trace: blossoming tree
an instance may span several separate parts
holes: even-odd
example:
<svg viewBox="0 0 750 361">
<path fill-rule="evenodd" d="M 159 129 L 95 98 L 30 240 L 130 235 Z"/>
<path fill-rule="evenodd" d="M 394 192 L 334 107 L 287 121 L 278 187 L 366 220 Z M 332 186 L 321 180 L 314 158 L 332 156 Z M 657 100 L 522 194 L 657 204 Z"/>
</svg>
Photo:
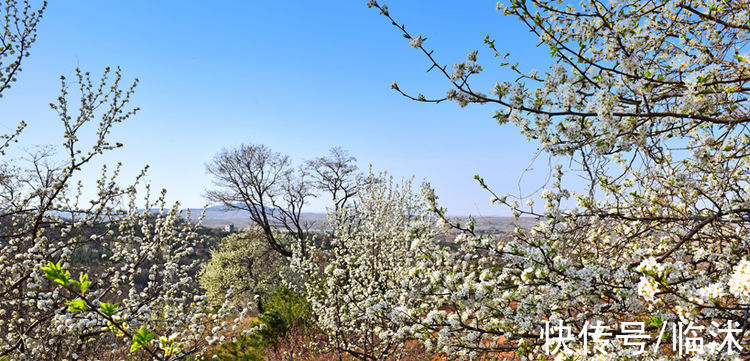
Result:
<svg viewBox="0 0 750 361">
<path fill-rule="evenodd" d="M 418 262 L 408 274 L 416 276 L 422 307 L 416 308 L 405 302 L 390 305 L 412 315 L 412 323 L 402 327 L 421 339 L 430 349 L 467 359 L 489 356 L 568 357 L 581 360 L 596 356 L 608 359 L 682 357 L 724 358 L 747 357 L 750 345 L 744 336 L 749 325 L 750 189 L 750 142 L 748 102 L 750 74 L 750 56 L 748 52 L 750 5 L 747 1 L 583 1 L 575 4 L 543 0 L 501 1 L 497 8 L 505 15 L 515 17 L 547 47 L 555 64 L 543 73 L 525 72 L 491 36 L 484 39 L 488 50 L 517 81 L 502 81 L 485 93 L 472 86 L 472 78 L 483 70 L 477 50 L 450 68 L 439 61 L 423 37 L 409 32 L 391 16 L 388 6 L 369 0 L 427 60 L 430 67 L 450 85 L 446 95 L 434 98 L 406 91 L 394 82 L 393 90 L 420 102 L 455 101 L 461 106 L 477 103 L 497 105 L 496 120 L 512 124 L 557 161 L 552 179 L 540 196 L 544 209 L 489 189 L 481 177 L 476 180 L 491 193 L 491 202 L 509 207 L 516 216 L 537 216 L 541 222 L 531 229 L 517 229 L 506 238 L 475 234 L 470 227 L 454 225 L 462 231 L 460 256 L 439 252 L 428 256 L 430 262 Z M 609 325 L 595 344 L 580 337 L 548 339 L 544 324 L 558 326 L 554 331 L 589 330 L 598 325 Z M 682 325 L 693 325 L 689 335 L 702 338 L 700 347 L 685 347 L 678 336 Z M 643 322 L 638 347 L 627 338 L 626 322 Z M 574 176 L 584 178 L 587 186 L 572 188 L 567 181 Z M 445 213 L 435 202 L 432 207 L 442 217 Z"/>
<path fill-rule="evenodd" d="M 206 345 L 221 338 L 218 333 L 228 325 L 224 318 L 227 308 L 212 313 L 206 306 L 206 300 L 195 283 L 196 263 L 193 246 L 200 238 L 195 227 L 184 220 L 176 206 L 167 209 L 163 193 L 154 199 L 146 185 L 146 195 L 141 198 L 135 193 L 144 172 L 129 186 L 119 186 L 120 164 L 111 171 L 105 166 L 99 179 L 91 185 L 94 197 L 84 197 L 81 170 L 104 153 L 122 146 L 107 139 L 112 129 L 138 111 L 129 104 L 138 80 L 124 87 L 120 70 L 107 68 L 99 81 L 77 69 L 73 80 L 62 77 L 61 94 L 50 106 L 59 118 L 63 137 L 61 152 L 47 149 L 32 153 L 25 161 L 15 161 L 8 155 L 26 125 L 22 121 L 15 132 L 2 136 L 0 168 L 0 330 L 0 360 L 75 360 L 108 357 L 123 359 L 135 356 L 158 360 L 183 359 L 205 349 Z M 22 61 L 36 37 L 36 29 L 47 3 L 36 9 L 27 2 L 8 0 L 2 6 L 3 31 L 0 64 L 0 92 L 7 90 L 18 75 Z M 74 97 L 69 94 L 72 88 L 78 94 Z"/>
<path fill-rule="evenodd" d="M 302 289 L 308 300 L 319 325 L 327 334 L 326 350 L 355 357 L 359 361 L 401 359 L 411 335 L 400 328 L 406 318 L 405 307 L 392 307 L 413 297 L 406 275 L 421 252 L 429 249 L 422 244 L 432 238 L 437 230 L 434 216 L 423 198 L 412 192 L 410 180 L 399 183 L 383 174 L 377 176 L 370 174 L 369 180 L 360 186 L 351 206 L 332 209 L 328 217 L 332 227 L 332 241 L 329 249 L 310 248 L 309 258 L 299 254 L 294 259 L 293 268 L 305 276 Z M 424 184 L 422 188 L 428 192 L 429 186 Z"/>
</svg>

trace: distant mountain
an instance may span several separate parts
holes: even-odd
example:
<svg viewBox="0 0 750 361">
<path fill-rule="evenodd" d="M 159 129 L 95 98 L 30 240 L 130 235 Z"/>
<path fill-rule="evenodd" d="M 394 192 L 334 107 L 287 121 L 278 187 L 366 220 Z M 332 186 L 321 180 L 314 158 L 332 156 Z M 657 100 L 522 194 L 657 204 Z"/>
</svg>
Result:
<svg viewBox="0 0 750 361">
<path fill-rule="evenodd" d="M 480 232 L 485 233 L 494 233 L 511 231 L 517 227 L 525 229 L 529 229 L 539 222 L 536 218 L 528 217 L 522 217 L 517 220 L 513 217 L 491 216 L 483 216 L 481 217 L 475 217 L 475 229 Z M 467 221 L 468 217 L 462 216 L 449 218 L 457 218 L 462 221 L 462 226 Z"/>
<path fill-rule="evenodd" d="M 203 225 L 212 228 L 221 228 L 234 223 L 235 229 L 242 230 L 250 226 L 249 215 L 249 211 L 226 209 L 222 206 L 213 206 L 206 209 Z M 512 217 L 486 216 L 484 217 L 476 217 L 476 223 L 475 228 L 479 231 L 485 233 L 495 233 L 513 230 L 517 226 L 524 228 L 530 228 L 538 222 L 535 218 L 523 217 L 517 221 Z M 326 221 L 326 213 L 304 212 L 302 215 L 302 221 L 306 223 L 311 224 L 313 229 L 318 229 L 324 226 Z M 191 218 L 194 222 L 199 218 L 203 209 L 195 208 L 190 208 Z M 468 217 L 450 217 L 457 218 L 464 223 Z"/>
<path fill-rule="evenodd" d="M 245 210 L 227 209 L 222 206 L 213 206 L 206 208 L 205 215 L 202 224 L 207 227 L 214 228 L 222 228 L 227 225 L 234 224 L 235 228 L 239 230 L 243 230 L 250 226 L 250 212 Z M 312 228 L 320 228 L 326 222 L 326 213 L 302 212 L 302 222 L 312 224 Z M 203 211 L 201 208 L 190 208 L 191 220 L 197 221 Z"/>
</svg>

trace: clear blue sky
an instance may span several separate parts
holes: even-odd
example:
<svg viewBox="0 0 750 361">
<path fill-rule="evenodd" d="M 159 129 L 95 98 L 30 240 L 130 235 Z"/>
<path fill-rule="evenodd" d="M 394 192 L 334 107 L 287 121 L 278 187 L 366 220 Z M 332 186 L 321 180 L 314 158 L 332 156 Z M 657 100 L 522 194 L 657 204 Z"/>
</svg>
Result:
<svg viewBox="0 0 750 361">
<path fill-rule="evenodd" d="M 151 166 L 148 179 L 155 188 L 168 188 L 170 201 L 179 200 L 184 206 L 201 207 L 206 203 L 201 194 L 211 183 L 204 166 L 219 149 L 246 143 L 260 143 L 300 160 L 324 154 L 331 146 L 341 146 L 357 157 L 363 170 L 370 165 L 398 176 L 411 176 L 431 182 L 451 214 L 506 215 L 505 209 L 489 206 L 489 197 L 472 178 L 478 172 L 499 192 L 518 192 L 519 177 L 533 157 L 538 144 L 527 142 L 514 126 L 498 126 L 491 116 L 496 108 L 488 105 L 461 109 L 454 103 L 436 105 L 411 102 L 389 89 L 395 79 L 403 89 L 441 97 L 448 86 L 437 73 L 425 73 L 428 63 L 387 21 L 362 1 L 335 1 L 239 1 L 229 2 L 159 1 L 52 1 L 39 29 L 39 36 L 17 82 L 0 101 L 0 127 L 7 130 L 23 119 L 31 124 L 22 138 L 23 144 L 61 144 L 61 125 L 47 105 L 58 95 L 59 75 L 70 75 L 76 66 L 98 75 L 106 65 L 120 65 L 128 79 L 137 77 L 141 79 L 134 101 L 143 111 L 116 130 L 110 138 L 126 145 L 107 156 L 84 174 L 91 179 L 98 173 L 98 164 L 123 161 L 126 180 L 147 163 Z M 518 21 L 496 12 L 494 1 L 393 1 L 387 2 L 393 15 L 415 34 L 422 34 L 444 64 L 462 61 L 470 50 L 480 50 L 480 60 L 489 70 L 476 86 L 487 89 L 496 81 L 511 79 L 510 74 L 499 72 L 482 42 L 488 33 L 528 69 L 546 69 L 547 53 Z M 544 171 L 524 177 L 523 191 L 530 191 L 542 184 Z M 316 201 L 309 210 L 321 211 L 325 204 Z M 546 169 L 545 159 L 535 165 Z"/>
</svg>

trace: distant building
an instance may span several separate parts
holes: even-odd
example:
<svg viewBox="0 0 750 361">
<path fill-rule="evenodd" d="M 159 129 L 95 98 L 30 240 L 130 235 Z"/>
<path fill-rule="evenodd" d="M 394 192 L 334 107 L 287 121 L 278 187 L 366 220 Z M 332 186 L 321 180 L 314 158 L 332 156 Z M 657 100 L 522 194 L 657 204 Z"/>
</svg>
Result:
<svg viewBox="0 0 750 361">
<path fill-rule="evenodd" d="M 229 233 L 235 232 L 235 228 L 234 224 L 224 225 L 224 231 L 227 232 L 231 232 Z"/>
</svg>

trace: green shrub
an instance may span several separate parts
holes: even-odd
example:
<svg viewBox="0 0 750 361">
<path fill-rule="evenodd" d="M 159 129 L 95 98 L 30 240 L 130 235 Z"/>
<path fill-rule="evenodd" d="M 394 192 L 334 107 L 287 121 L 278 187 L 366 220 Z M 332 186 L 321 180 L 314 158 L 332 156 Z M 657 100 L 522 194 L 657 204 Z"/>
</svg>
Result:
<svg viewBox="0 0 750 361">
<path fill-rule="evenodd" d="M 266 306 L 266 311 L 258 315 L 258 320 L 252 323 L 253 332 L 249 334 L 238 337 L 235 341 L 223 343 L 216 351 L 214 359 L 222 361 L 249 361 L 264 360 L 264 351 L 269 348 L 276 351 L 283 340 L 288 337 L 293 329 L 302 329 L 310 327 L 311 314 L 309 305 L 303 296 L 281 285 L 268 299 Z"/>
</svg>

